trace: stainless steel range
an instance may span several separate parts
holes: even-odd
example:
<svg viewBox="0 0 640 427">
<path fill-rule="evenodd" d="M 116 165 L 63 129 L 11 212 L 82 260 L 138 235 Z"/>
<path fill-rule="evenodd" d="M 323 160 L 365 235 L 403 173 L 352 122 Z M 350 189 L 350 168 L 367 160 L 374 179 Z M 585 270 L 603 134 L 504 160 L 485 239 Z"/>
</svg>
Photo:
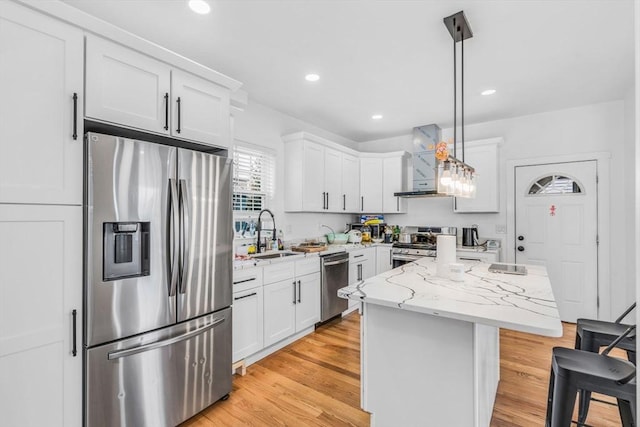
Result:
<svg viewBox="0 0 640 427">
<path fill-rule="evenodd" d="M 410 233 L 411 239 L 411 243 L 406 243 L 394 242 L 392 248 L 392 254 L 393 268 L 415 261 L 423 257 L 436 257 L 437 251 L 437 236 L 442 234 L 449 235 L 457 235 L 457 227 L 447 227 L 415 226 L 413 227 L 405 227 L 405 230 Z"/>
</svg>

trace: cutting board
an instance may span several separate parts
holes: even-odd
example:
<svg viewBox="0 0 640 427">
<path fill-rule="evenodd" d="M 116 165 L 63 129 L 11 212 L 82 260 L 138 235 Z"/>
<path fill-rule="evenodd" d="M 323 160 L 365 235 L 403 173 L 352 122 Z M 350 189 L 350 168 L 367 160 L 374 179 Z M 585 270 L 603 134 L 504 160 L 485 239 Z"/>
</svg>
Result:
<svg viewBox="0 0 640 427">
<path fill-rule="evenodd" d="M 317 246 L 313 245 L 315 246 L 295 246 L 291 247 L 292 252 L 293 251 L 300 252 L 305 252 L 310 253 L 315 252 L 319 252 L 327 250 L 327 245 Z"/>
</svg>

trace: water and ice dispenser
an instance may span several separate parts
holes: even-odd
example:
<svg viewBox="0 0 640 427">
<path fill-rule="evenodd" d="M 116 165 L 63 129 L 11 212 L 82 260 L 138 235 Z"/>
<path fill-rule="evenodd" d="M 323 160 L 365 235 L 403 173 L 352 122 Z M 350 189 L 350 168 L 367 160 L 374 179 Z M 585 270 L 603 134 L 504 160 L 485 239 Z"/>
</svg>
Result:
<svg viewBox="0 0 640 427">
<path fill-rule="evenodd" d="M 103 226 L 103 281 L 109 281 L 133 277 L 148 276 L 150 272 L 150 260 L 149 237 L 150 222 L 105 222 Z"/>
</svg>

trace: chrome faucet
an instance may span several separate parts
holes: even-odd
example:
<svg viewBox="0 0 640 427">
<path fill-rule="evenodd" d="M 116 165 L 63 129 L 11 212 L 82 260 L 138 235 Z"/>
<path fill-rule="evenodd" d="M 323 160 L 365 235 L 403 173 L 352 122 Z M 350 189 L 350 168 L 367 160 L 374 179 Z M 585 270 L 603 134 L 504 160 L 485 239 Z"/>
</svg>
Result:
<svg viewBox="0 0 640 427">
<path fill-rule="evenodd" d="M 276 240 L 276 230 L 275 219 L 273 213 L 268 209 L 264 209 L 260 211 L 257 222 L 257 245 L 256 252 L 259 253 L 261 252 L 261 234 L 262 226 L 261 217 L 263 213 L 267 212 L 271 217 L 273 223 L 272 240 Z M 266 246 L 265 249 L 266 252 Z"/>
</svg>

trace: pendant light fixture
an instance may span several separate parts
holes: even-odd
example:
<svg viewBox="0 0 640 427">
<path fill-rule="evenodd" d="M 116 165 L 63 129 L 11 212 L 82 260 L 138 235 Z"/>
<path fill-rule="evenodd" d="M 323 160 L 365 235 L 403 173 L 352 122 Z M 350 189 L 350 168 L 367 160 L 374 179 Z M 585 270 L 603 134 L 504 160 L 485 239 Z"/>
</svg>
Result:
<svg viewBox="0 0 640 427">
<path fill-rule="evenodd" d="M 454 71 L 454 118 L 453 157 L 449 154 L 446 143 L 440 143 L 438 161 L 437 177 L 438 181 L 437 190 L 438 194 L 444 194 L 458 197 L 471 198 L 475 197 L 476 191 L 476 174 L 474 168 L 465 163 L 464 150 L 464 40 L 473 37 L 472 32 L 463 11 L 461 11 L 443 19 L 444 23 L 452 37 L 453 41 Z M 457 46 L 459 42 L 461 47 L 460 97 L 461 111 L 461 159 L 457 159 L 457 147 L 458 83 L 457 56 Z"/>
</svg>

